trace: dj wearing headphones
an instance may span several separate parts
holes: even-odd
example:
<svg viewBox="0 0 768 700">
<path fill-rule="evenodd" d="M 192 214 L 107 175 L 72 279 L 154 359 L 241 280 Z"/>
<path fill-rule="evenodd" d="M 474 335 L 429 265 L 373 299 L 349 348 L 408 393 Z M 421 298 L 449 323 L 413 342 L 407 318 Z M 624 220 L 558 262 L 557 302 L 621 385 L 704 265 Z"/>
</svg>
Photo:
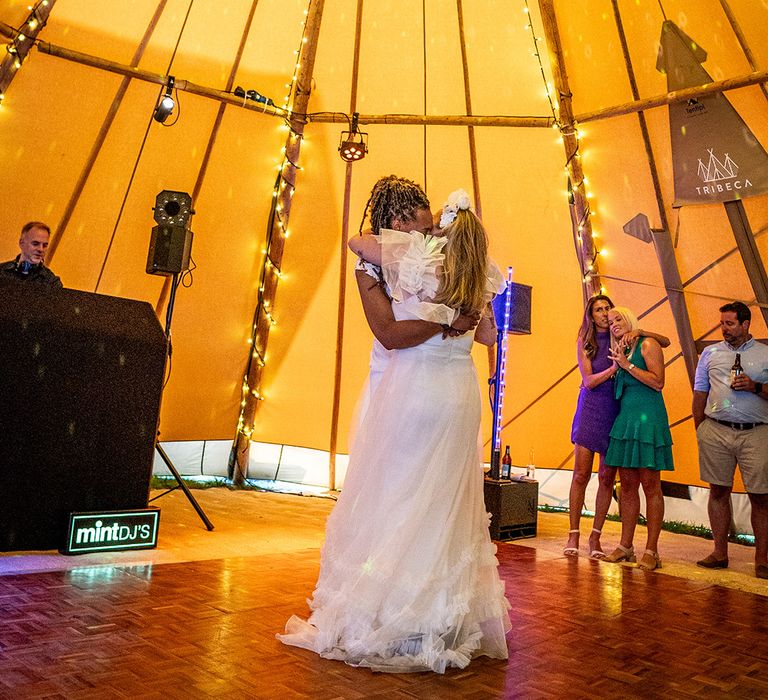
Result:
<svg viewBox="0 0 768 700">
<path fill-rule="evenodd" d="M 50 238 L 50 227 L 44 223 L 32 220 L 23 226 L 19 242 L 20 254 L 13 260 L 0 264 L 0 279 L 39 284 L 58 289 L 63 287 L 60 278 L 44 265 L 44 259 Z"/>
</svg>

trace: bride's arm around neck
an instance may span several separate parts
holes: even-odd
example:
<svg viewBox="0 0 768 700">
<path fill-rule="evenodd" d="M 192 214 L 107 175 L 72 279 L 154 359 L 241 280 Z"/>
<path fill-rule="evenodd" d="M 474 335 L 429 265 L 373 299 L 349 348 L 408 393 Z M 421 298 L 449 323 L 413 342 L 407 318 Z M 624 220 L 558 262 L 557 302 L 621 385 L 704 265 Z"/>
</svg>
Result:
<svg viewBox="0 0 768 700">
<path fill-rule="evenodd" d="M 369 233 L 364 233 L 349 239 L 348 246 L 351 251 L 364 260 L 375 265 L 382 265 L 382 246 L 379 238 Z"/>
</svg>

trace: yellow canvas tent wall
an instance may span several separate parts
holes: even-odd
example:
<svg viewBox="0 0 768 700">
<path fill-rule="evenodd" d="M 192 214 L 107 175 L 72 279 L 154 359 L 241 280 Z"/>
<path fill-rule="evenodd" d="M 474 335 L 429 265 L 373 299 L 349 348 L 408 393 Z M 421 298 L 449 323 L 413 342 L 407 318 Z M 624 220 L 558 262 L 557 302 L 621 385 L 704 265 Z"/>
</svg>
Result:
<svg viewBox="0 0 768 700">
<path fill-rule="evenodd" d="M 51 223 L 56 247 L 49 264 L 70 288 L 146 300 L 164 312 L 164 280 L 144 273 L 155 194 L 164 189 L 195 192 L 193 285 L 179 290 L 175 309 L 173 371 L 164 396 L 161 423 L 163 440 L 230 440 L 235 436 L 276 172 L 286 140 L 284 120 L 215 96 L 238 85 L 272 98 L 279 108 L 289 91 L 304 30 L 309 0 L 123 0 L 105 3 L 57 0 L 37 37 L 41 43 L 12 74 L 0 110 L 0 258 L 12 258 L 22 223 L 33 218 Z M 583 309 L 582 274 L 576 255 L 564 173 L 566 154 L 559 132 L 545 126 L 473 126 L 450 124 L 401 124 L 395 115 L 449 116 L 472 115 L 553 119 L 547 90 L 557 98 L 539 4 L 531 0 L 324 1 L 307 111 L 318 116 L 306 124 L 278 292 L 272 310 L 277 323 L 271 331 L 252 440 L 329 450 L 335 384 L 340 381 L 338 451 L 344 452 L 356 395 L 365 378 L 371 338 L 356 297 L 350 259 L 340 271 L 346 168 L 336 151 L 356 87 L 355 106 L 370 142 L 369 157 L 352 166 L 349 195 L 350 234 L 355 234 L 370 188 L 377 178 L 394 172 L 424 183 L 435 207 L 452 189 L 477 187 L 494 257 L 501 266 L 513 265 L 515 280 L 533 286 L 532 335 L 510 337 L 503 439 L 520 465 L 534 453 L 537 465 L 570 468 L 570 426 L 580 379 L 575 369 L 575 336 Z M 750 0 L 555 0 L 553 5 L 576 116 L 634 101 L 616 22 L 620 15 L 641 100 L 666 94 L 666 80 L 655 68 L 663 12 L 709 52 L 705 66 L 716 82 L 739 78 L 768 68 L 768 5 Z M 653 248 L 622 233 L 622 225 L 641 211 L 658 227 L 659 209 L 637 114 L 626 110 L 622 114 L 579 124 L 581 162 L 589 183 L 601 281 L 614 300 L 646 314 L 641 325 L 672 337 L 664 394 L 673 431 L 677 469 L 669 479 L 699 485 L 688 382 L 662 281 Z M 754 297 L 721 204 L 672 209 L 672 166 L 667 107 L 662 104 L 644 110 L 695 337 L 717 338 L 718 305 L 734 298 L 750 301 Z M 768 99 L 758 83 L 725 93 L 763 145 L 768 146 Z M 150 118 L 168 74 L 212 93 L 178 90 L 178 121 L 164 127 Z M 28 1 L 1 0 L 0 17 L 9 47 L 30 16 Z M 768 196 L 744 200 L 763 260 L 768 257 Z M 753 334 L 768 336 L 759 308 L 754 306 Z M 475 352 L 481 380 L 488 375 L 486 352 Z M 335 371 L 339 322 L 343 322 L 340 374 Z M 488 411 L 482 437 L 491 435 Z"/>
</svg>

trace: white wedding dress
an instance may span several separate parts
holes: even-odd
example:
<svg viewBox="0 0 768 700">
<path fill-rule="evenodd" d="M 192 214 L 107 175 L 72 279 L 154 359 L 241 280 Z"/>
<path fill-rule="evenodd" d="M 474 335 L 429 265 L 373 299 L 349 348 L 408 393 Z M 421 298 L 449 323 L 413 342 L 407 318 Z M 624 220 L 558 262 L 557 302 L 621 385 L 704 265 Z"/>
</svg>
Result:
<svg viewBox="0 0 768 700">
<path fill-rule="evenodd" d="M 324 657 L 387 672 L 444 671 L 448 667 L 464 668 L 475 655 L 508 658 L 505 635 L 510 627 L 503 583 L 498 576 L 495 547 L 490 540 L 483 493 L 483 475 L 478 445 L 481 399 L 471 352 L 472 334 L 452 338 L 436 336 L 417 347 L 395 351 L 389 357 L 354 438 L 344 488 L 328 520 L 318 583 L 309 604 L 312 611 L 309 621 L 292 616 L 280 641 L 309 649 Z M 428 301 L 437 289 L 437 269 L 445 239 L 386 231 L 382 232 L 384 278 L 392 294 L 395 318 L 421 318 L 454 311 Z M 497 267 L 490 266 L 488 292 L 498 292 L 504 281 Z"/>
</svg>

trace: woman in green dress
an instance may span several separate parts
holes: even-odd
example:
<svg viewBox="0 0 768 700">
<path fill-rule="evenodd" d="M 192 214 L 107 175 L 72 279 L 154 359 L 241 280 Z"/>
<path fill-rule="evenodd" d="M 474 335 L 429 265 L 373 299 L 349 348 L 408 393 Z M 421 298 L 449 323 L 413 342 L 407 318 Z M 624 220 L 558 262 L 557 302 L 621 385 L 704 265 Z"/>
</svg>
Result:
<svg viewBox="0 0 768 700">
<path fill-rule="evenodd" d="M 619 343 L 625 334 L 638 327 L 637 319 L 631 311 L 624 307 L 614 307 L 608 314 L 611 337 L 611 348 L 609 356 L 620 367 L 614 379 L 615 396 L 620 400 L 620 410 L 611 430 L 609 447 L 605 459 L 606 464 L 619 468 L 621 488 L 620 501 L 622 526 L 621 543 L 606 560 L 611 562 L 636 561 L 633 545 L 634 532 L 640 509 L 639 487 L 642 486 L 646 499 L 647 540 L 645 551 L 638 564 L 639 568 L 650 570 L 662 567 L 658 551 L 658 541 L 664 513 L 664 506 L 660 476 L 661 471 L 674 470 L 671 447 L 672 443 L 667 414 L 661 391 L 664 385 L 665 371 L 661 346 L 653 338 L 641 336 L 626 350 Z"/>
</svg>

